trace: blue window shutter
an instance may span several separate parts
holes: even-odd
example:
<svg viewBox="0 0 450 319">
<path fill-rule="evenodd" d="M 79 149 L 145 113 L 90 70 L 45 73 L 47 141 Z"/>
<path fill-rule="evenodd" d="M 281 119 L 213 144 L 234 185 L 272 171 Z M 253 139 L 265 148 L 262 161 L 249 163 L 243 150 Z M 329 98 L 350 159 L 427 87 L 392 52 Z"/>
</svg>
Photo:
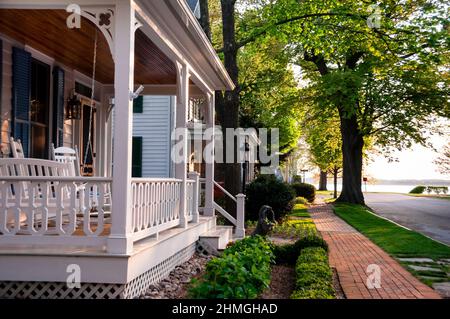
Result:
<svg viewBox="0 0 450 319">
<path fill-rule="evenodd" d="M 132 177 L 142 177 L 142 153 L 143 149 L 142 145 L 143 140 L 142 136 L 133 136 L 132 139 Z"/>
<path fill-rule="evenodd" d="M 27 158 L 29 151 L 30 117 L 30 92 L 31 70 L 31 54 L 22 49 L 14 47 L 12 56 L 13 60 L 12 91 L 12 136 L 16 139 L 20 139 L 22 143 L 24 154 Z"/>
<path fill-rule="evenodd" d="M 59 67 L 55 67 L 53 70 L 53 144 L 57 147 L 63 146 L 64 115 L 65 100 L 64 97 L 64 70 Z"/>
<path fill-rule="evenodd" d="M 133 100 L 133 113 L 143 113 L 143 95 L 139 96 Z"/>
</svg>

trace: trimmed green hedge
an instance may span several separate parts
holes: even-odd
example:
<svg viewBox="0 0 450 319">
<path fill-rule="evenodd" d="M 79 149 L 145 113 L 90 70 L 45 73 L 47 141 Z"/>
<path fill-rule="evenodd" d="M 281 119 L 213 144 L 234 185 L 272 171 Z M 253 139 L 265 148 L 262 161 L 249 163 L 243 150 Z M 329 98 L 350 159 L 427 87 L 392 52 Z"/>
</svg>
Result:
<svg viewBox="0 0 450 319">
<path fill-rule="evenodd" d="M 425 186 L 417 186 L 415 187 L 408 193 L 413 194 L 423 194 L 426 188 Z"/>
<path fill-rule="evenodd" d="M 328 252 L 328 246 L 324 239 L 319 236 L 314 235 L 302 238 L 298 240 L 293 244 L 276 245 L 274 248 L 274 252 L 275 258 L 277 264 L 295 264 L 296 260 L 298 259 L 299 255 L 303 249 L 311 247 L 319 247 Z"/>
<path fill-rule="evenodd" d="M 296 196 L 295 203 L 296 204 L 300 204 L 307 205 L 308 203 L 307 199 L 303 197 L 299 196 L 297 198 Z"/>
<path fill-rule="evenodd" d="M 295 191 L 297 197 L 302 197 L 306 198 L 309 202 L 313 202 L 315 199 L 316 193 L 316 189 L 313 185 L 305 183 L 293 183 L 291 185 Z"/>
<path fill-rule="evenodd" d="M 335 299 L 335 294 L 333 286 L 332 271 L 328 263 L 327 251 L 321 247 L 309 247 L 302 250 L 300 255 L 297 260 L 295 269 L 296 273 L 296 288 L 291 297 L 291 299 Z"/>
<path fill-rule="evenodd" d="M 239 241 L 226 249 L 220 257 L 210 260 L 206 266 L 205 273 L 200 279 L 192 279 L 188 294 L 192 298 L 208 299 L 221 298 L 248 299 L 256 298 L 263 290 L 269 286 L 271 274 L 271 265 L 274 261 L 273 247 L 270 242 L 260 236 L 252 236 Z"/>
</svg>

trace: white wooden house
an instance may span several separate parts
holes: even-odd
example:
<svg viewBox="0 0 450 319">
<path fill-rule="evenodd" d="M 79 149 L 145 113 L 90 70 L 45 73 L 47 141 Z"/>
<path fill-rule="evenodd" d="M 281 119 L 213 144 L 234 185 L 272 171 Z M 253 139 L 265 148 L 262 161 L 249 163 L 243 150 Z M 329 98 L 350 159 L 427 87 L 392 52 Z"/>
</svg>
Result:
<svg viewBox="0 0 450 319">
<path fill-rule="evenodd" d="M 204 123 L 206 127 L 214 127 L 214 91 L 234 88 L 232 82 L 185 0 L 77 0 L 81 16 L 80 28 L 69 28 L 66 20 L 73 13 L 65 11 L 73 0 L 1 0 L 0 5 L 1 139 L 3 156 L 9 155 L 9 137 L 21 138 L 26 158 L 22 159 L 0 158 L 0 297 L 59 298 L 133 298 L 143 293 L 150 284 L 162 279 L 178 264 L 191 257 L 199 241 L 214 248 L 223 248 L 232 236 L 244 236 L 244 195 L 236 194 L 237 212 L 229 214 L 214 202 L 214 163 L 205 165 L 205 203 L 199 215 L 198 195 L 199 183 L 198 174 L 188 172 L 188 154 L 184 151 L 181 163 L 173 164 L 173 170 L 152 173 L 152 177 L 132 178 L 132 138 L 139 126 L 133 127 L 133 103 L 136 87 L 143 85 L 142 95 L 173 96 L 175 127 L 185 129 L 178 139 L 186 146 L 189 102 L 190 96 L 202 96 L 206 102 Z M 67 164 L 46 160 L 50 143 L 79 148 L 84 176 L 67 175 Z M 77 119 L 69 118 L 67 102 L 74 94 L 82 100 Z M 216 211 L 224 215 L 236 226 L 232 228 L 216 226 Z M 155 130 L 154 140 L 160 137 Z"/>
</svg>

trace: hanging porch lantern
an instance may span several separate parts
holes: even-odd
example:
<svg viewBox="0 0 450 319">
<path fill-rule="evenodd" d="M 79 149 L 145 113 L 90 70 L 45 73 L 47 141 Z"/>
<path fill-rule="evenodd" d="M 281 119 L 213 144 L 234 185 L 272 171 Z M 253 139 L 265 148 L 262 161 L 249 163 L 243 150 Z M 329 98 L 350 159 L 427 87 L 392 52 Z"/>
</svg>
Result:
<svg viewBox="0 0 450 319">
<path fill-rule="evenodd" d="M 66 107 L 66 119 L 79 120 L 81 119 L 81 102 L 78 98 L 76 94 L 74 94 L 68 99 Z"/>
</svg>

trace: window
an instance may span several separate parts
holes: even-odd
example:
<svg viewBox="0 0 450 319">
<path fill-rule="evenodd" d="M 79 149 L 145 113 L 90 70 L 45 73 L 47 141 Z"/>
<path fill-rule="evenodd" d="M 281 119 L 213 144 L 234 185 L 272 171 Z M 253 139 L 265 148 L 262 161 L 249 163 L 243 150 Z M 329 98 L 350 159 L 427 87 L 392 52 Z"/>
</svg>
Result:
<svg viewBox="0 0 450 319">
<path fill-rule="evenodd" d="M 49 110 L 50 66 L 32 58 L 31 65 L 31 76 L 30 99 L 30 157 L 37 158 L 48 158 Z"/>
</svg>

